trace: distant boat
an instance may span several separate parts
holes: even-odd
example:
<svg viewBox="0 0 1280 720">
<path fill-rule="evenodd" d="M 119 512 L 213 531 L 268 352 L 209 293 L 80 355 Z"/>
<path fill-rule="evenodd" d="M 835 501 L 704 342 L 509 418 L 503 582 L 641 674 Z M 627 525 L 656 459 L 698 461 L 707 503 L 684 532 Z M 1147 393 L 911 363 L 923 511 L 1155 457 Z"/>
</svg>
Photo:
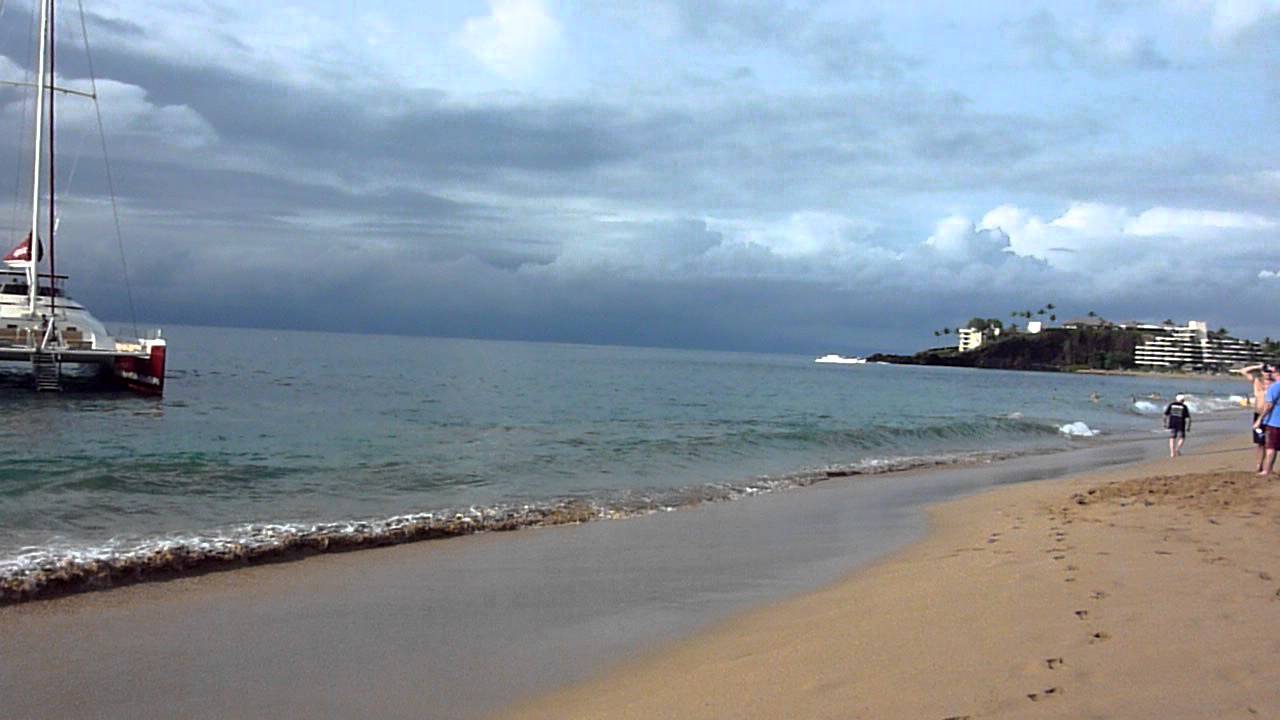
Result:
<svg viewBox="0 0 1280 720">
<path fill-rule="evenodd" d="M 68 278 L 55 272 L 55 242 L 58 219 L 55 209 L 53 100 L 60 95 L 79 95 L 97 101 L 96 94 L 55 86 L 53 0 L 41 0 L 38 14 L 40 31 L 34 61 L 35 83 L 22 83 L 0 80 L 0 84 L 26 87 L 34 91 L 34 135 L 31 177 L 30 222 L 25 239 L 0 260 L 0 360 L 30 363 L 37 390 L 61 390 L 61 364 L 66 363 L 97 365 L 110 377 L 138 393 L 161 396 L 164 387 L 166 342 L 157 332 L 146 338 L 115 338 L 86 308 L 66 295 L 59 282 Z"/>
<path fill-rule="evenodd" d="M 838 364 L 866 364 L 868 359 L 861 357 L 846 357 L 836 354 L 828 354 L 815 359 L 815 363 Z"/>
</svg>

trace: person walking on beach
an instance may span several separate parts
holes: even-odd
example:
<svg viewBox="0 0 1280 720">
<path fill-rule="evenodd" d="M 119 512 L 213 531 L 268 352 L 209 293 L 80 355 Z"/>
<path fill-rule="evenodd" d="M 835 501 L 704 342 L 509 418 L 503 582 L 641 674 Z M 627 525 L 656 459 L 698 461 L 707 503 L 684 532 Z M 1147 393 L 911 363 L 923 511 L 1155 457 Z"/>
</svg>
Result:
<svg viewBox="0 0 1280 720">
<path fill-rule="evenodd" d="M 1166 406 L 1164 413 L 1164 425 L 1170 432 L 1169 446 L 1171 458 L 1180 455 L 1180 451 L 1191 424 L 1191 416 L 1189 408 L 1184 402 L 1185 396 L 1179 393 L 1172 402 Z"/>
<path fill-rule="evenodd" d="M 1268 364 L 1257 364 L 1238 369 L 1234 371 L 1244 376 L 1251 382 L 1253 393 L 1253 406 L 1254 410 L 1252 439 L 1257 449 L 1257 471 L 1261 472 L 1263 468 L 1266 432 L 1265 427 L 1256 422 L 1264 411 L 1266 393 L 1271 384 L 1275 381 L 1276 369 Z"/>
<path fill-rule="evenodd" d="M 1280 382 L 1275 382 L 1273 373 L 1273 381 L 1266 391 L 1264 397 L 1264 403 L 1259 416 L 1254 422 L 1254 427 L 1265 430 L 1264 457 L 1258 468 L 1258 475 L 1266 476 L 1271 474 L 1275 462 L 1277 449 L 1280 449 L 1280 413 L 1275 412 L 1277 403 L 1280 399 Z"/>
</svg>

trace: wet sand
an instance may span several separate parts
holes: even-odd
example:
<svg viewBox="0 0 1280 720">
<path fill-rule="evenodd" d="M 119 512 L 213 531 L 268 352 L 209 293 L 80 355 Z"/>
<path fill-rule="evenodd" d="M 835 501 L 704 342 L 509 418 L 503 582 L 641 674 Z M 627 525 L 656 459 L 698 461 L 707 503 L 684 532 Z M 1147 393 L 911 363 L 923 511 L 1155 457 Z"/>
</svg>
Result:
<svg viewBox="0 0 1280 720">
<path fill-rule="evenodd" d="M 715 629 L 578 686 L 511 709 L 503 718 L 923 718 L 1243 718 L 1280 716 L 1280 481 L 1254 477 L 1252 449 L 1235 440 L 1179 458 L 1069 479 L 1007 488 L 933 508 L 933 531 L 927 540 L 828 589 L 732 619 Z"/>
<path fill-rule="evenodd" d="M 1032 491 L 1018 483 L 1151 458 L 1163 445 L 1156 438 L 983 465 L 835 480 L 808 489 L 626 520 L 469 537 L 327 556 L 0 608 L 0 718 L 179 717 L 197 718 L 480 717 L 514 703 L 524 711 L 556 714 L 581 693 L 614 692 L 607 708 L 583 702 L 584 717 L 615 716 L 633 706 L 626 692 L 648 693 L 648 672 L 716 635 L 669 647 L 736 614 L 768 606 L 784 621 L 795 613 L 772 603 L 826 586 L 925 535 L 922 507 L 1003 485 L 1016 486 L 991 498 Z M 1010 518 L 976 513 L 969 528 L 941 526 L 939 537 L 964 562 L 997 557 L 1015 533 Z M 834 708 L 847 697 L 824 693 L 834 680 L 801 668 L 762 682 L 758 690 L 799 687 Z M 932 695 L 932 677 L 948 671 L 953 651 L 942 648 L 896 694 Z M 891 646 L 919 631 L 916 621 L 882 624 L 874 604 L 857 611 Z M 952 597 L 919 595 L 968 626 L 976 604 L 961 586 Z M 530 697 L 597 677 L 602 668 L 625 667 L 593 687 L 532 703 Z M 709 686 L 730 692 L 738 666 L 710 663 Z M 836 614 L 830 627 L 801 629 L 787 648 L 805 649 L 809 631 L 823 636 L 853 620 Z M 880 665 L 882 658 L 855 653 L 830 659 L 838 667 Z M 690 718 L 698 713 L 674 697 L 657 716 Z M 965 565 L 938 565 L 939 579 Z M 768 656 L 741 650 L 745 664 Z M 1028 654 L 1043 654 L 1036 644 L 1020 645 Z M 737 710 L 707 716 L 748 715 Z M 1002 533 L 992 544 L 984 533 Z"/>
</svg>

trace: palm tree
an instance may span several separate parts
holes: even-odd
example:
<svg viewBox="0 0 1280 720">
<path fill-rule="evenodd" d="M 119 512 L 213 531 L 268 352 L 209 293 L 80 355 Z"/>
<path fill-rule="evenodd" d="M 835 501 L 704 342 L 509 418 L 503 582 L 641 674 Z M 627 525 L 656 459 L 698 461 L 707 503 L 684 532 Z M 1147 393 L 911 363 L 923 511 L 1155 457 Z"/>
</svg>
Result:
<svg viewBox="0 0 1280 720">
<path fill-rule="evenodd" d="M 933 335 L 936 337 L 940 337 L 942 333 L 938 330 L 934 330 L 936 331 L 933 331 Z"/>
<path fill-rule="evenodd" d="M 951 332 L 951 328 L 947 327 L 942 329 L 944 330 L 942 331 L 944 335 L 949 335 Z"/>
<path fill-rule="evenodd" d="M 1046 308 L 1042 308 L 1037 311 L 1037 314 L 1042 316 L 1046 314 L 1047 312 Z"/>
<path fill-rule="evenodd" d="M 1053 310 L 1055 309 L 1055 305 L 1051 303 L 1048 304 L 1044 307 L 1048 310 Z"/>
<path fill-rule="evenodd" d="M 1088 318 L 1089 317 L 1097 317 L 1097 313 L 1095 311 L 1091 310 L 1087 313 Z"/>
<path fill-rule="evenodd" d="M 1049 318 L 1051 322 L 1055 322 L 1056 320 L 1056 314 L 1050 314 Z"/>
</svg>

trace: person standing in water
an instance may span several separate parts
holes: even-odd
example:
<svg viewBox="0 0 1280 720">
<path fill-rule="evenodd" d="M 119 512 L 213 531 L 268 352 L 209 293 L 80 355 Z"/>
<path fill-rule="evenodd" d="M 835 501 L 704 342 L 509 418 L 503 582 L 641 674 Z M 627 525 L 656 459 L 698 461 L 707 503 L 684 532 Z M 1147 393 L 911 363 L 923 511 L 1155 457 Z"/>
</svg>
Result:
<svg viewBox="0 0 1280 720">
<path fill-rule="evenodd" d="M 1266 429 L 1264 424 L 1257 423 L 1265 410 L 1266 402 L 1266 393 L 1270 386 L 1275 380 L 1275 368 L 1268 364 L 1258 364 L 1239 369 L 1235 371 L 1249 379 L 1252 385 L 1253 395 L 1254 423 L 1252 435 L 1252 439 L 1257 449 L 1257 471 L 1262 473 L 1265 450 Z"/>
<path fill-rule="evenodd" d="M 1173 402 L 1166 406 L 1164 413 L 1165 427 L 1169 429 L 1170 433 L 1169 445 L 1171 458 L 1179 455 L 1186 436 L 1186 432 L 1190 429 L 1191 421 L 1191 413 L 1184 401 L 1186 397 L 1182 394 L 1177 394 Z"/>
</svg>

